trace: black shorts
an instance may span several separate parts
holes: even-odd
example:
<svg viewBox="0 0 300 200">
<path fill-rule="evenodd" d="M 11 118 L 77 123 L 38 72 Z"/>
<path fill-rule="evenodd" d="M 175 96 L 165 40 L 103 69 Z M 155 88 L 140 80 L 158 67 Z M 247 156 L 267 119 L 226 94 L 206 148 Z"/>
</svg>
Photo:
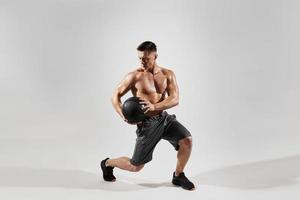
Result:
<svg viewBox="0 0 300 200">
<path fill-rule="evenodd" d="M 180 123 L 176 120 L 176 115 L 174 114 L 171 115 L 164 111 L 160 114 L 152 117 L 149 117 L 142 121 L 142 123 L 137 125 L 136 133 L 137 135 L 136 142 L 133 155 L 130 160 L 131 164 L 135 165 L 139 165 L 144 164 L 152 160 L 152 155 L 155 147 L 160 140 L 164 139 L 170 142 L 174 147 L 177 152 L 179 148 L 178 141 L 183 138 L 191 136 L 191 133 Z"/>
</svg>

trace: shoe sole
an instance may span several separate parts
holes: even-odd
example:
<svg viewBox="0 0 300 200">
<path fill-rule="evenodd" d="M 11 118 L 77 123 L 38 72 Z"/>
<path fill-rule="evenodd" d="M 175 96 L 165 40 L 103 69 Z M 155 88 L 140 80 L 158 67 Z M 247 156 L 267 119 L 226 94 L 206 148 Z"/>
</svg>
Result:
<svg viewBox="0 0 300 200">
<path fill-rule="evenodd" d="M 172 179 L 172 184 L 176 186 L 180 187 L 186 190 L 191 191 L 195 190 L 195 187 L 191 189 L 185 187 L 181 185 L 177 182 L 173 180 Z"/>
</svg>

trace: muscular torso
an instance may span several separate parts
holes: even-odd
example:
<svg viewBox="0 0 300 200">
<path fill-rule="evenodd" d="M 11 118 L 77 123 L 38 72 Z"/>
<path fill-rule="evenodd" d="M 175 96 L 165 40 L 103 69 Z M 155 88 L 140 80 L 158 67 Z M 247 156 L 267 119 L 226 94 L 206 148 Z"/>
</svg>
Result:
<svg viewBox="0 0 300 200">
<path fill-rule="evenodd" d="M 135 80 L 131 89 L 131 91 L 134 96 L 141 97 L 142 99 L 146 99 L 150 101 L 153 104 L 163 101 L 166 97 L 167 93 L 166 87 L 167 89 L 167 70 L 160 67 L 159 67 L 157 72 L 154 73 L 148 72 L 140 68 L 136 70 L 135 76 Z M 147 115 L 150 116 L 156 115 L 160 113 L 162 111 L 154 111 L 152 112 L 148 112 Z"/>
</svg>

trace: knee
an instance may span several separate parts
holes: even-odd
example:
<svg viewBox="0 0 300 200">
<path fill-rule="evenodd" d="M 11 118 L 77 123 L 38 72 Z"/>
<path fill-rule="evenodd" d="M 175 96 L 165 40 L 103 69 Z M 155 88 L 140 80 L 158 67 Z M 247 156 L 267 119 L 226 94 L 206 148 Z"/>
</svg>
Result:
<svg viewBox="0 0 300 200">
<path fill-rule="evenodd" d="M 138 165 L 129 164 L 132 165 L 130 167 L 130 171 L 133 172 L 137 172 L 141 171 L 141 170 L 144 166 L 144 164 Z"/>
<path fill-rule="evenodd" d="M 179 145 L 184 148 L 187 149 L 191 149 L 192 148 L 193 140 L 192 142 L 192 137 L 190 136 L 185 138 L 184 138 L 180 140 Z"/>
</svg>

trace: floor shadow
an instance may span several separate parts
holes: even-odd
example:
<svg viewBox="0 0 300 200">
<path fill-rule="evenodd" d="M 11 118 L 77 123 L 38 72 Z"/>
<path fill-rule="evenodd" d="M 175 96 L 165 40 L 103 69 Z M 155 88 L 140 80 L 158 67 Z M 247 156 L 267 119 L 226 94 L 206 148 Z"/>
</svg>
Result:
<svg viewBox="0 0 300 200">
<path fill-rule="evenodd" d="M 294 184 L 298 184 L 297 179 L 300 175 L 300 157 L 299 155 L 293 156 L 270 160 L 248 163 L 237 165 L 225 167 L 204 172 L 197 175 L 192 178 L 197 185 L 209 185 L 230 187 L 244 189 L 263 189 L 289 185 Z"/>
<path fill-rule="evenodd" d="M 134 179 L 127 177 L 119 176 L 117 182 L 106 182 L 102 180 L 100 173 L 98 174 L 80 170 L 47 169 L 27 168 L 5 167 L 6 168 L 0 167 L 0 186 L 11 187 L 51 187 L 62 188 L 81 189 L 102 190 L 125 191 L 148 189 L 145 186 L 136 184 Z"/>
<path fill-rule="evenodd" d="M 116 182 L 104 182 L 100 174 L 92 173 L 81 170 L 45 169 L 5 167 L 0 167 L 0 186 L 13 187 L 50 187 L 99 190 L 124 191 L 132 191 L 163 187 L 174 187 L 170 180 L 163 182 L 155 182 L 118 175 Z M 196 187 L 201 187 L 201 185 L 210 185 L 226 187 L 230 187 L 244 189 L 263 189 L 299 183 L 297 179 L 300 175 L 300 156 L 292 156 L 283 158 L 237 165 L 220 168 L 204 172 L 196 175 L 197 176 L 188 177 L 195 183 Z"/>
</svg>

